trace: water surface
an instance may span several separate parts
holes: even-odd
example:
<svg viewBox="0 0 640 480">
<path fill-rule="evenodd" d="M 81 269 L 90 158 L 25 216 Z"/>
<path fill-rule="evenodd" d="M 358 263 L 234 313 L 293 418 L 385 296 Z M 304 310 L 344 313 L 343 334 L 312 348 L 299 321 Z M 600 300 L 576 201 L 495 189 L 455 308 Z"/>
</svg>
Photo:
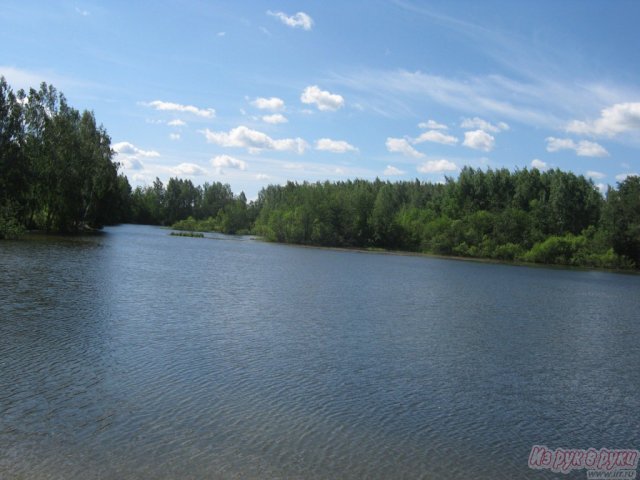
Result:
<svg viewBox="0 0 640 480">
<path fill-rule="evenodd" d="M 380 478 L 512 479 L 517 478 L 587 478 L 584 470 L 567 476 L 527 469 L 527 460 L 532 444 L 574 448 L 640 448 L 640 276 L 535 268 L 293 247 L 213 234 L 204 239 L 169 236 L 166 229 L 139 226 L 109 227 L 103 235 L 80 238 L 45 238 L 0 243 L 0 479 Z"/>
</svg>

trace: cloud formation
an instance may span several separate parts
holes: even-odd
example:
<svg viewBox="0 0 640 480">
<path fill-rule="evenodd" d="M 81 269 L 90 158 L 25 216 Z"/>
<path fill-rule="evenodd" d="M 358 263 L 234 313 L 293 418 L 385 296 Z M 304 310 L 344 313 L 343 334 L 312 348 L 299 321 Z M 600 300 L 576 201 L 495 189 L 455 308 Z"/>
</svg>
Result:
<svg viewBox="0 0 640 480">
<path fill-rule="evenodd" d="M 356 152 L 359 150 L 357 148 L 345 141 L 339 140 L 334 140 L 327 138 L 322 138 L 316 141 L 316 150 L 325 151 L 336 153 Z"/>
<path fill-rule="evenodd" d="M 564 138 L 547 137 L 546 140 L 547 143 L 546 150 L 550 152 L 555 152 L 563 150 L 574 150 L 578 156 L 595 157 L 603 157 L 610 156 L 606 149 L 597 143 L 589 141 L 583 140 L 576 143 L 572 139 Z"/>
<path fill-rule="evenodd" d="M 182 127 L 188 125 L 183 120 L 177 119 L 175 119 L 168 122 L 167 125 L 172 126 L 178 127 Z"/>
<path fill-rule="evenodd" d="M 600 118 L 592 121 L 579 121 L 575 120 L 569 123 L 567 130 L 573 133 L 600 136 L 612 137 L 616 135 L 630 131 L 640 131 L 640 102 L 634 103 L 620 103 L 604 109 L 601 112 Z"/>
<path fill-rule="evenodd" d="M 388 137 L 385 144 L 388 151 L 392 153 L 400 153 L 406 156 L 416 158 L 421 158 L 425 156 L 421 153 L 412 147 L 408 140 L 404 138 L 398 138 Z"/>
<path fill-rule="evenodd" d="M 311 30 L 314 22 L 311 17 L 307 14 L 303 12 L 298 12 L 295 14 L 290 16 L 282 12 L 276 12 L 268 11 L 267 14 L 273 16 L 277 18 L 284 24 L 292 28 L 301 28 L 307 31 Z"/>
<path fill-rule="evenodd" d="M 457 171 L 458 169 L 457 165 L 454 163 L 445 159 L 441 159 L 436 161 L 428 161 L 418 166 L 417 169 L 418 172 L 430 174 L 431 173 L 440 173 L 452 171 Z"/>
<path fill-rule="evenodd" d="M 413 141 L 414 144 L 417 144 L 425 142 L 432 142 L 449 145 L 454 145 L 458 142 L 458 138 L 448 135 L 436 130 L 430 130 L 423 133 L 415 139 Z"/>
<path fill-rule="evenodd" d="M 159 157 L 160 155 L 157 151 L 151 150 L 143 150 L 137 147 L 129 142 L 118 142 L 112 146 L 113 150 L 119 155 L 133 156 L 140 157 Z"/>
<path fill-rule="evenodd" d="M 194 115 L 206 118 L 211 118 L 215 117 L 215 110 L 212 108 L 203 109 L 190 105 L 184 105 L 176 103 L 157 100 L 144 104 L 148 106 L 160 111 L 172 111 L 188 113 L 194 114 Z"/>
<path fill-rule="evenodd" d="M 248 166 L 246 162 L 244 161 L 228 155 L 220 155 L 211 159 L 211 165 L 215 168 L 217 173 L 220 174 L 224 173 L 223 168 L 228 168 L 235 169 L 243 171 L 247 169 Z"/>
<path fill-rule="evenodd" d="M 195 164 L 191 163 L 182 163 L 171 169 L 173 173 L 177 175 L 192 176 L 201 176 L 206 175 L 206 171 L 201 167 Z"/>
<path fill-rule="evenodd" d="M 548 167 L 547 163 L 543 161 L 538 159 L 534 159 L 533 161 L 532 159 L 531 166 L 532 168 L 540 170 L 544 170 L 548 168 Z"/>
<path fill-rule="evenodd" d="M 422 122 L 418 124 L 418 127 L 423 129 L 438 130 L 446 130 L 449 128 L 445 125 L 439 123 L 431 119 L 430 119 L 426 122 Z"/>
<path fill-rule="evenodd" d="M 318 86 L 314 85 L 305 88 L 300 98 L 301 102 L 305 104 L 315 104 L 320 111 L 335 111 L 344 106 L 344 98 L 340 95 L 321 90 Z"/>
<path fill-rule="evenodd" d="M 404 175 L 406 172 L 395 167 L 391 165 L 387 165 L 387 166 L 383 172 L 384 177 L 385 176 L 397 176 Z"/>
<path fill-rule="evenodd" d="M 495 143 L 495 139 L 493 136 L 482 130 L 475 130 L 473 131 L 465 132 L 465 138 L 463 142 L 463 145 L 473 149 L 480 150 L 487 152 L 491 151 L 494 147 Z"/>
<path fill-rule="evenodd" d="M 275 97 L 266 98 L 260 97 L 252 101 L 250 104 L 259 109 L 274 111 L 278 111 L 284 109 L 285 103 L 282 99 Z"/>
<path fill-rule="evenodd" d="M 269 115 L 262 116 L 262 120 L 267 123 L 272 124 L 279 124 L 286 123 L 289 121 L 288 120 L 284 115 L 280 114 L 273 114 Z"/>
<path fill-rule="evenodd" d="M 207 129 L 200 131 L 205 137 L 208 142 L 224 147 L 232 147 L 245 148 L 251 153 L 258 153 L 263 150 L 288 151 L 294 152 L 300 154 L 304 153 L 308 145 L 302 138 L 288 139 L 281 139 L 275 140 L 264 133 L 257 131 L 241 125 L 227 132 L 222 131 L 217 132 Z"/>
<path fill-rule="evenodd" d="M 485 131 L 485 132 L 498 133 L 509 129 L 509 125 L 504 122 L 500 122 L 495 125 L 485 120 L 478 117 L 472 118 L 464 118 L 460 126 L 466 129 L 477 129 Z"/>
</svg>

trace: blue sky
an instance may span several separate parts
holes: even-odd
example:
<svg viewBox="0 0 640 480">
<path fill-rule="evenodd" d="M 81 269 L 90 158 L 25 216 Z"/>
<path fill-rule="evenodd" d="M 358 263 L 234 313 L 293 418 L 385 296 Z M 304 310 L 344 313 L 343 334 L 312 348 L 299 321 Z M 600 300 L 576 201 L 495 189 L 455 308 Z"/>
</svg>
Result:
<svg viewBox="0 0 640 480">
<path fill-rule="evenodd" d="M 0 71 L 14 88 L 27 88 L 45 80 L 60 89 L 75 108 L 93 110 L 110 135 L 122 169 L 133 185 L 150 184 L 156 176 L 165 181 L 176 175 L 200 184 L 219 180 L 254 199 L 262 186 L 272 183 L 363 178 L 442 180 L 466 165 L 483 168 L 560 168 L 589 176 L 602 188 L 640 170 L 640 1 L 428 1 L 393 0 L 288 2 L 264 1 L 96 2 L 5 0 L 0 11 Z"/>
</svg>

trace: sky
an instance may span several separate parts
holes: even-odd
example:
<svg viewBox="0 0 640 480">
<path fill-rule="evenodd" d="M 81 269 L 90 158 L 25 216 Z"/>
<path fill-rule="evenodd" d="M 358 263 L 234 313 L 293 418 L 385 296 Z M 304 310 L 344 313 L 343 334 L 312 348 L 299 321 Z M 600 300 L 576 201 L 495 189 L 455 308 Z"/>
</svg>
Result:
<svg viewBox="0 0 640 480">
<path fill-rule="evenodd" d="M 91 110 L 110 135 L 116 159 L 133 186 L 151 185 L 154 179 L 189 178 L 195 185 L 220 181 L 253 199 L 264 186 L 292 181 L 335 181 L 359 178 L 440 182 L 458 175 L 461 168 L 560 169 L 589 177 L 603 190 L 640 170 L 640 4 L 637 0 L 435 1 L 400 0 L 298 1 L 59 1 L 4 0 L 0 12 L 0 72 L 14 89 L 36 87 L 43 81 L 55 86 L 74 108 Z"/>
</svg>

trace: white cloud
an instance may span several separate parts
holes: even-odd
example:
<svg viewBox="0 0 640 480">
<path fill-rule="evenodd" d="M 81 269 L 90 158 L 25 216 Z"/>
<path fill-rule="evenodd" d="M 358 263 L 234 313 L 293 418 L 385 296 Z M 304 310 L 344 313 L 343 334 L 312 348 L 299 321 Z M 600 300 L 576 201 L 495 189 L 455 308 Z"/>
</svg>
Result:
<svg viewBox="0 0 640 480">
<path fill-rule="evenodd" d="M 616 175 L 615 178 L 618 182 L 623 182 L 627 177 L 634 176 L 640 176 L 640 174 L 638 173 L 623 173 Z"/>
<path fill-rule="evenodd" d="M 303 104 L 316 104 L 317 108 L 322 111 L 334 111 L 344 106 L 344 98 L 340 95 L 321 90 L 318 86 L 314 85 L 305 88 L 300 98 Z"/>
<path fill-rule="evenodd" d="M 189 113 L 199 116 L 207 118 L 211 118 L 215 117 L 215 110 L 211 108 L 203 109 L 190 105 L 184 105 L 176 103 L 170 102 L 166 102 L 157 100 L 144 104 L 148 106 L 160 111 L 173 111 Z"/>
<path fill-rule="evenodd" d="M 498 133 L 505 130 L 509 130 L 509 126 L 505 122 L 500 122 L 496 125 L 492 124 L 489 122 L 478 117 L 472 118 L 464 118 L 460 126 L 466 129 L 476 129 L 483 130 L 486 132 Z"/>
<path fill-rule="evenodd" d="M 226 34 L 226 32 L 222 31 L 221 31 L 217 33 L 217 36 L 220 37 L 224 37 Z"/>
<path fill-rule="evenodd" d="M 600 118 L 592 121 L 579 121 L 575 120 L 569 123 L 567 130 L 574 133 L 592 135 L 601 135 L 611 137 L 629 131 L 636 131 L 640 130 L 640 102 L 634 103 L 619 103 L 602 110 Z"/>
<path fill-rule="evenodd" d="M 289 16 L 282 12 L 277 12 L 267 11 L 268 14 L 277 18 L 284 24 L 290 27 L 295 28 L 301 28 L 305 30 L 311 30 L 313 25 L 313 21 L 311 17 L 307 14 L 303 12 L 299 12 L 293 15 Z"/>
<path fill-rule="evenodd" d="M 201 176 L 206 175 L 206 171 L 201 167 L 195 164 L 191 163 L 182 163 L 171 169 L 172 172 L 177 175 L 192 176 Z"/>
<path fill-rule="evenodd" d="M 228 168 L 240 170 L 245 171 L 248 166 L 246 162 L 228 155 L 220 155 L 211 159 L 211 163 L 213 167 L 215 167 L 217 173 L 219 174 L 224 173 L 223 168 Z"/>
<path fill-rule="evenodd" d="M 449 145 L 454 145 L 459 141 L 455 136 L 448 135 L 436 130 L 430 130 L 423 133 L 412 142 L 416 144 L 427 142 L 432 142 L 444 144 Z"/>
<path fill-rule="evenodd" d="M 290 151 L 300 154 L 304 153 L 308 145 L 302 138 L 288 139 L 281 139 L 275 140 L 261 132 L 250 129 L 245 126 L 239 126 L 227 132 L 216 132 L 205 129 L 199 133 L 203 133 L 207 141 L 224 147 L 233 147 L 246 148 L 251 153 L 257 153 L 263 150 Z"/>
<path fill-rule="evenodd" d="M 596 171 L 591 171 L 591 170 L 586 172 L 586 175 L 591 178 L 597 179 L 601 179 L 606 177 L 606 175 L 604 173 Z"/>
<path fill-rule="evenodd" d="M 265 180 L 271 178 L 269 175 L 261 173 L 260 173 L 256 175 L 256 179 L 259 180 Z"/>
<path fill-rule="evenodd" d="M 607 191 L 608 187 L 606 184 L 602 183 L 597 183 L 596 186 L 600 192 L 600 193 L 604 195 Z"/>
<path fill-rule="evenodd" d="M 274 114 L 270 115 L 266 115 L 262 117 L 262 120 L 267 123 L 272 124 L 279 124 L 286 123 L 289 121 L 288 120 L 284 115 L 280 114 Z"/>
<path fill-rule="evenodd" d="M 576 151 L 578 156 L 597 157 L 604 157 L 609 156 L 608 151 L 603 147 L 597 143 L 583 140 L 578 143 Z"/>
<path fill-rule="evenodd" d="M 120 162 L 125 169 L 130 170 L 144 170 L 144 164 L 136 156 L 129 157 L 119 158 Z"/>
<path fill-rule="evenodd" d="M 538 159 L 533 159 L 531 163 L 531 167 L 535 169 L 542 170 L 544 170 L 548 168 L 548 167 L 547 163 Z"/>
<path fill-rule="evenodd" d="M 260 97 L 252 101 L 251 103 L 255 108 L 267 110 L 276 111 L 284 109 L 285 105 L 284 101 L 282 99 L 275 97 L 266 98 Z"/>
<path fill-rule="evenodd" d="M 430 119 L 426 122 L 422 122 L 418 124 L 418 127 L 423 129 L 438 130 L 446 130 L 449 128 L 445 125 L 439 123 L 431 119 Z"/>
<path fill-rule="evenodd" d="M 475 130 L 473 131 L 465 132 L 465 137 L 463 145 L 473 149 L 482 150 L 486 152 L 490 151 L 494 148 L 495 140 L 493 136 L 482 130 Z"/>
<path fill-rule="evenodd" d="M 160 155 L 157 151 L 151 150 L 144 150 L 140 149 L 134 145 L 129 142 L 118 142 L 112 146 L 113 150 L 119 155 L 133 156 L 142 157 L 159 157 Z"/>
<path fill-rule="evenodd" d="M 383 175 L 386 176 L 397 176 L 404 175 L 406 172 L 395 167 L 391 165 L 387 165 L 386 169 L 383 171 Z"/>
<path fill-rule="evenodd" d="M 388 151 L 394 153 L 401 153 L 404 155 L 415 158 L 421 158 L 425 155 L 416 150 L 412 147 L 407 139 L 401 138 L 395 138 L 389 137 L 386 141 L 386 146 Z"/>
<path fill-rule="evenodd" d="M 90 12 L 86 10 L 81 9 L 78 7 L 75 8 L 75 9 L 78 14 L 85 17 L 90 16 Z"/>
<path fill-rule="evenodd" d="M 564 138 L 547 137 L 546 139 L 547 145 L 546 150 L 550 152 L 556 152 L 562 150 L 574 150 L 578 156 L 597 157 L 602 157 L 609 156 L 609 153 L 600 145 L 594 142 L 583 140 L 576 143 L 572 139 Z"/>
<path fill-rule="evenodd" d="M 334 153 L 358 152 L 357 148 L 345 141 L 339 140 L 334 140 L 327 138 L 322 138 L 316 141 L 316 150 L 324 151 L 328 151 Z"/>
<path fill-rule="evenodd" d="M 181 139 L 181 135 L 178 133 L 170 133 L 169 135 L 169 139 L 172 140 L 176 141 Z"/>
<path fill-rule="evenodd" d="M 432 173 L 440 173 L 450 171 L 455 171 L 459 169 L 456 164 L 450 161 L 443 159 L 435 161 L 428 161 L 424 163 L 417 167 L 417 171 L 423 173 L 431 174 Z"/>
<path fill-rule="evenodd" d="M 182 127 L 188 125 L 183 120 L 177 119 L 175 119 L 168 122 L 167 125 L 172 126 L 178 127 Z"/>
</svg>

